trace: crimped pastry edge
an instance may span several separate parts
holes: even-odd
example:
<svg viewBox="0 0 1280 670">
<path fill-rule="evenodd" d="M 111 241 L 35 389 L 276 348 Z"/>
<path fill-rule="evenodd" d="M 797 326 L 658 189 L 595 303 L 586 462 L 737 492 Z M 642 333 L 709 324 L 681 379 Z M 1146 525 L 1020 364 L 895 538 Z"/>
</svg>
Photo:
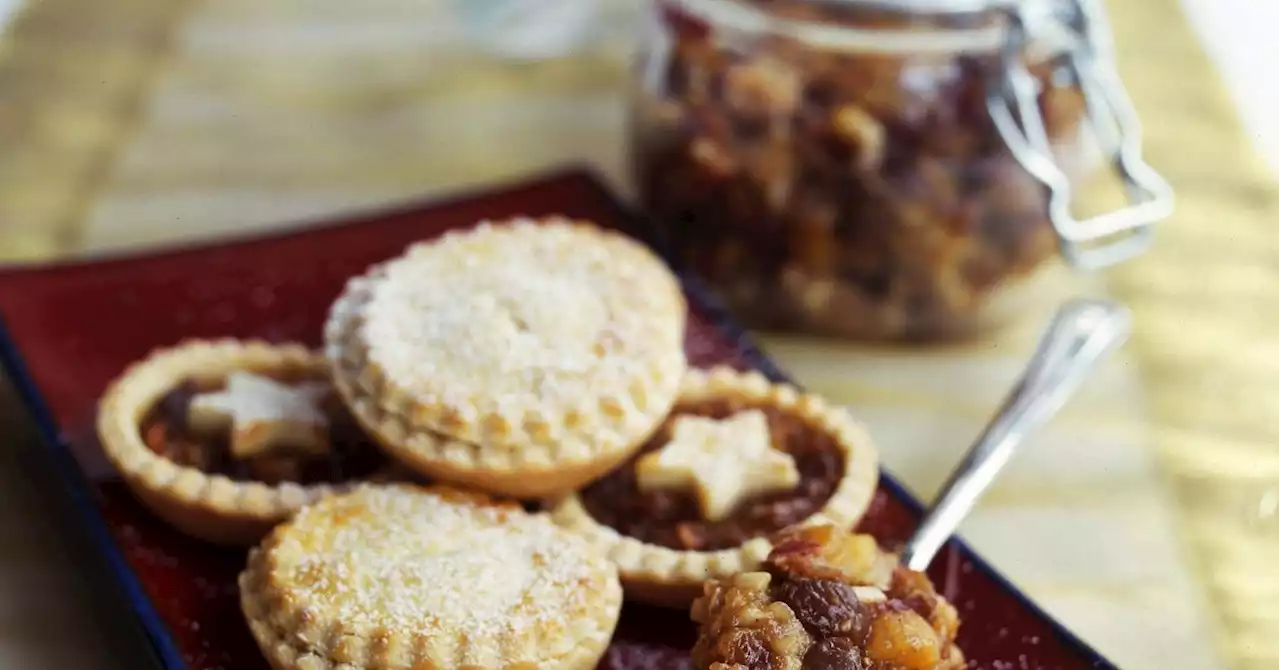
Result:
<svg viewBox="0 0 1280 670">
<path fill-rule="evenodd" d="M 832 407 L 818 395 L 802 393 L 789 384 L 773 384 L 756 371 L 742 373 L 726 366 L 709 369 L 688 371 L 676 406 L 732 396 L 780 408 L 829 433 L 843 453 L 846 469 L 834 492 L 820 510 L 798 524 L 829 522 L 848 529 L 859 521 L 870 504 L 878 482 L 878 453 L 865 429 L 842 408 Z M 687 607 L 700 593 L 704 581 L 756 569 L 772 549 L 770 540 L 761 536 L 736 547 L 714 551 L 679 550 L 652 544 L 622 534 L 591 516 L 576 492 L 553 502 L 549 510 L 554 521 L 604 547 L 618 567 L 628 599 L 672 607 Z"/>
<path fill-rule="evenodd" d="M 193 467 L 180 465 L 153 452 L 144 442 L 140 430 L 140 420 L 157 401 L 187 377 L 218 376 L 241 370 L 279 371 L 294 370 L 317 375 L 327 375 L 328 368 L 323 358 L 300 344 L 273 344 L 257 340 L 193 340 L 157 350 L 129 367 L 111 383 L 98 404 L 97 430 L 104 453 L 136 496 L 158 516 L 189 535 L 220 544 L 244 545 L 254 543 L 277 523 L 291 516 L 301 506 L 347 487 L 327 484 L 304 485 L 290 482 L 273 485 L 257 482 L 238 482 L 220 474 L 210 474 Z"/>
<path fill-rule="evenodd" d="M 316 648 L 305 641 L 302 626 L 313 628 L 321 623 L 308 611 L 294 611 L 288 593 L 275 593 L 267 578 L 270 568 L 269 552 L 272 546 L 287 529 L 287 523 L 276 527 L 259 545 L 250 550 L 246 566 L 237 579 L 242 613 L 263 655 L 275 670 L 359 670 L 446 669 L 430 658 L 429 648 L 439 640 L 419 637 L 408 631 L 401 634 L 383 629 L 365 639 L 337 630 L 324 632 L 325 648 Z M 593 591 L 598 602 L 591 612 L 594 616 L 571 628 L 577 638 L 573 647 L 557 657 L 537 660 L 536 667 L 552 670 L 589 670 L 595 667 L 609 645 L 620 614 L 623 597 L 621 584 L 616 577 L 606 580 L 606 589 Z M 490 504 L 503 505 L 483 494 L 438 485 L 425 487 L 407 484 L 391 484 L 426 492 L 441 493 Z M 527 663 L 510 663 L 497 666 L 467 666 L 475 670 L 512 670 L 529 667 Z M 465 631 L 459 631 L 458 649 L 466 647 Z"/>
<path fill-rule="evenodd" d="M 330 365 L 335 386 L 355 417 L 395 459 L 425 475 L 472 486 L 491 492 L 525 498 L 545 498 L 574 490 L 626 460 L 646 440 L 675 402 L 687 365 L 683 349 L 683 334 L 687 310 L 682 291 L 672 274 L 667 286 L 653 286 L 652 291 L 668 294 L 658 311 L 666 313 L 674 332 L 670 350 L 647 366 L 645 373 L 636 377 L 640 390 L 631 397 L 613 404 L 620 415 L 611 419 L 603 409 L 580 419 L 553 439 L 524 430 L 530 411 L 518 420 L 497 413 L 480 415 L 461 424 L 440 406 L 402 396 L 386 397 L 384 375 L 362 357 L 358 334 L 363 309 L 375 285 L 385 273 L 386 264 L 413 254 L 416 244 L 394 259 L 372 266 L 365 274 L 352 278 L 332 306 L 324 328 L 325 355 Z M 666 269 L 650 251 L 626 237 L 600 228 L 588 222 L 571 221 L 562 217 L 548 217 L 536 221 L 520 218 L 497 224 L 483 223 L 471 229 L 446 233 L 444 237 L 500 232 L 503 228 L 570 227 L 611 240 L 652 258 L 653 264 Z M 511 435 L 501 442 L 490 442 L 479 426 L 504 425 Z M 561 416 L 540 418 L 544 425 L 564 426 L 569 407 Z M 450 424 L 449 432 L 441 432 L 441 424 Z"/>
</svg>

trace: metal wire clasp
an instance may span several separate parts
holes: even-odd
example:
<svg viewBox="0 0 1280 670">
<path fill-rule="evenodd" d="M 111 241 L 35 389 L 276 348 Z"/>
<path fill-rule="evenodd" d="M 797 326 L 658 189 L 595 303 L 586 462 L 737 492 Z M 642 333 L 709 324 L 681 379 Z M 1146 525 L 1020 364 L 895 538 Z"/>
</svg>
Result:
<svg viewBox="0 0 1280 670">
<path fill-rule="evenodd" d="M 1059 4 L 1062 15 L 1056 17 L 1069 35 L 1067 50 L 1056 58 L 1055 78 L 1078 87 L 1085 103 L 1085 121 L 1111 167 L 1123 183 L 1128 201 L 1125 206 L 1085 219 L 1077 219 L 1070 210 L 1074 191 L 1065 172 L 1056 163 L 1038 103 L 1040 85 L 1026 66 L 1026 49 L 1036 37 L 1030 26 L 1035 22 L 1027 7 L 1036 3 L 1017 3 L 1003 9 L 1008 19 L 1007 36 L 1002 49 L 1003 72 L 997 72 L 988 86 L 987 107 L 996 127 L 1020 164 L 1049 189 L 1048 216 L 1058 235 L 1063 256 L 1075 267 L 1090 269 L 1106 267 L 1140 254 L 1150 245 L 1153 224 L 1172 214 L 1174 197 L 1168 182 L 1143 160 L 1140 122 L 1114 67 L 1111 55 L 1109 31 L 1095 0 L 1071 0 Z"/>
</svg>

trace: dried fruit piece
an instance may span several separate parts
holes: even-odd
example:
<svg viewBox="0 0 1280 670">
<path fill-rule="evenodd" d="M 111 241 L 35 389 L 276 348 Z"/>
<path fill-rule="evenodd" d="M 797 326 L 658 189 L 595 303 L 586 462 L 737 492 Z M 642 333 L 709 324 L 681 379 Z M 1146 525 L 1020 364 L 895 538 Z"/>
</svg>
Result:
<svg viewBox="0 0 1280 670">
<path fill-rule="evenodd" d="M 816 643 L 809 649 L 804 658 L 803 665 L 803 670 L 866 670 L 867 666 L 863 659 L 861 651 L 853 641 L 847 638 L 827 638 Z"/>
<path fill-rule="evenodd" d="M 768 564 L 784 571 L 817 578 L 837 580 L 856 585 L 872 585 L 886 589 L 892 575 L 895 562 L 892 556 L 880 551 L 874 539 L 870 536 L 844 533 L 829 525 L 816 525 L 791 530 L 782 534 L 776 539 L 774 552 L 768 560 Z"/>
<path fill-rule="evenodd" d="M 781 582 L 772 591 L 773 597 L 790 607 L 806 630 L 816 636 L 829 637 L 835 635 L 853 635 L 861 629 L 864 623 L 859 608 L 859 602 L 852 587 L 842 582 L 807 578 L 793 578 Z"/>
<path fill-rule="evenodd" d="M 725 76 L 725 100 L 730 109 L 751 116 L 774 116 L 791 114 L 800 103 L 802 81 L 791 65 L 776 59 L 765 57 L 728 67 Z"/>
<path fill-rule="evenodd" d="M 887 611 L 872 621 L 866 645 L 867 656 L 870 660 L 906 670 L 929 670 L 936 667 L 940 660 L 937 635 L 924 618 L 912 611 Z"/>
</svg>

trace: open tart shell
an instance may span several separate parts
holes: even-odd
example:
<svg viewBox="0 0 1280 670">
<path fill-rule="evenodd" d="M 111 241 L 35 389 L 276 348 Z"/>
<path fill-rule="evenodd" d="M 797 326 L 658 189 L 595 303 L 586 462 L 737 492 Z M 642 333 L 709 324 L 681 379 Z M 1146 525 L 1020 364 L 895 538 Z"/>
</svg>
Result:
<svg viewBox="0 0 1280 670">
<path fill-rule="evenodd" d="M 254 638 L 275 670 L 340 670 L 431 668 L 588 670 L 595 667 L 610 641 L 621 610 L 622 590 L 613 566 L 597 548 L 555 526 L 543 515 L 527 513 L 517 505 L 450 488 L 403 485 L 365 485 L 310 506 L 271 533 L 251 554 L 239 580 L 242 610 Z M 401 582 L 422 580 L 412 588 Z"/>
<path fill-rule="evenodd" d="M 878 480 L 878 453 L 865 430 L 842 409 L 831 406 L 819 396 L 802 393 L 791 385 L 770 383 L 762 374 L 721 367 L 706 371 L 690 370 L 684 380 L 677 406 L 733 398 L 778 409 L 831 436 L 844 461 L 844 470 L 831 496 L 817 512 L 796 524 L 827 523 L 849 529 L 861 519 L 872 499 Z M 671 607 L 686 607 L 702 593 L 702 582 L 756 569 L 773 548 L 769 538 L 759 536 L 732 548 L 709 551 L 675 549 L 650 543 L 623 534 L 593 518 L 576 492 L 551 503 L 550 512 L 554 521 L 604 547 L 618 568 L 628 599 Z"/>
<path fill-rule="evenodd" d="M 325 347 L 335 385 L 356 418 L 396 460 L 431 477 L 519 498 L 544 498 L 568 493 L 615 467 L 633 454 L 670 410 L 686 368 L 683 343 L 687 307 L 677 281 L 660 259 L 634 240 L 585 223 L 554 217 L 538 221 L 519 219 L 496 224 L 487 223 L 409 247 L 402 256 L 369 268 L 366 274 L 352 279 L 331 308 L 325 330 Z M 514 323 L 538 340 L 608 337 L 608 343 L 577 341 L 560 351 L 587 372 L 566 374 L 576 394 L 557 394 L 558 382 L 542 386 L 515 380 L 526 374 L 558 374 L 556 366 L 527 368 L 499 343 Z M 542 295 L 537 289 L 510 288 L 523 282 L 544 281 L 565 291 L 564 301 Z M 558 321 L 588 318 L 589 327 L 573 328 Z M 526 320 L 503 309 L 529 312 Z M 492 309 L 494 303 L 521 306 Z M 512 265 L 527 263 L 513 274 Z"/>
<path fill-rule="evenodd" d="M 100 401 L 96 427 L 105 454 L 138 499 L 154 513 L 184 533 L 218 544 L 247 545 L 257 541 L 276 524 L 286 519 L 303 506 L 346 485 L 283 483 L 274 485 L 253 481 L 240 481 L 173 462 L 146 446 L 139 425 L 152 406 L 184 380 L 195 378 L 222 378 L 235 371 L 249 371 L 267 374 L 295 374 L 327 378 L 328 368 L 323 358 L 301 345 L 225 339 L 184 341 L 175 347 L 157 350 L 129 368 L 110 385 Z"/>
</svg>

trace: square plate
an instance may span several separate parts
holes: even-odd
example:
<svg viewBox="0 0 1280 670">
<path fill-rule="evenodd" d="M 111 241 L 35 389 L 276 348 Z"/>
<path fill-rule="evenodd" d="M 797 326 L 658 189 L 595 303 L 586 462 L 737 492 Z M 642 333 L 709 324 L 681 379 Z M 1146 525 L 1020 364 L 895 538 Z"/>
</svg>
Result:
<svg viewBox="0 0 1280 670">
<path fill-rule="evenodd" d="M 590 219 L 648 240 L 652 236 L 588 172 L 573 169 L 502 190 L 249 240 L 130 257 L 0 271 L 0 359 L 43 435 L 46 459 L 66 487 L 79 523 L 88 531 L 127 608 L 146 637 L 159 668 L 267 668 L 240 615 L 235 579 L 245 552 L 211 547 L 170 530 L 138 505 L 104 460 L 94 432 L 95 403 L 109 381 L 152 349 L 194 337 L 248 337 L 318 344 L 327 309 L 349 276 L 400 252 L 408 243 L 487 218 L 558 213 Z M 1112 668 L 1105 660 L 1041 611 L 960 542 L 952 541 L 929 570 L 940 591 L 956 605 L 962 617 L 959 644 L 974 667 L 994 670 Z M 684 615 L 628 604 L 602 668 L 686 668 L 694 630 Z M 727 364 L 758 369 L 775 380 L 786 379 L 695 281 L 685 278 L 691 312 L 686 347 L 693 365 Z M 885 475 L 862 527 L 889 547 L 902 542 L 912 530 L 921 507 L 891 478 Z"/>
</svg>

